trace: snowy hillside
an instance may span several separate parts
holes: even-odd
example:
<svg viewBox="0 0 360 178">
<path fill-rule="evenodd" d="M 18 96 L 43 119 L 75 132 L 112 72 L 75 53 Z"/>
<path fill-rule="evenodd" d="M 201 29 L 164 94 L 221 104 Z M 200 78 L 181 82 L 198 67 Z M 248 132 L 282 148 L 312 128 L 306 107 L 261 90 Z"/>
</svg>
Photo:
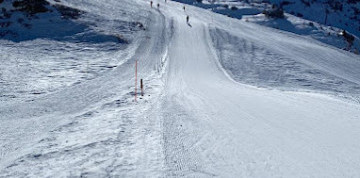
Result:
<svg viewBox="0 0 360 178">
<path fill-rule="evenodd" d="M 326 25 L 333 26 L 338 28 L 343 29 L 353 34 L 358 37 L 360 36 L 360 1 L 356 0 L 299 0 L 289 0 L 285 1 L 281 0 L 270 0 L 271 3 L 276 4 L 280 6 L 286 11 L 291 14 L 313 21 Z"/>
<path fill-rule="evenodd" d="M 324 0 L 314 0 L 310 1 L 306 0 L 237 0 L 205 0 L 201 1 L 193 0 L 178 0 L 179 2 L 183 2 L 205 8 L 210 9 L 215 12 L 226 15 L 230 17 L 241 19 L 247 22 L 252 22 L 301 35 L 305 35 L 336 47 L 359 54 L 360 48 L 360 42 L 359 38 L 360 32 L 360 23 L 359 16 L 360 2 L 356 1 L 342 1 L 334 0 L 330 1 Z M 265 15 L 270 13 L 274 15 L 277 9 L 279 9 L 280 16 Z M 344 36 L 343 34 L 344 29 L 346 34 Z"/>
<path fill-rule="evenodd" d="M 119 55 L 118 50 L 126 48 L 136 36 L 138 31 L 143 31 L 145 19 L 140 15 L 135 16 L 130 12 L 125 9 L 118 12 L 122 15 L 114 19 L 106 16 L 100 11 L 94 11 L 90 12 L 80 7 L 71 8 L 71 4 L 64 1 L 34 1 L 24 0 L 23 3 L 29 6 L 34 6 L 38 3 L 42 4 L 43 11 L 37 12 L 30 12 L 13 7 L 14 1 L 3 1 L 0 6 L 3 10 L 4 14 L 0 20 L 5 26 L 0 29 L 1 38 L 8 41 L 2 41 L 0 51 L 1 60 L 0 95 L 0 101 L 16 100 L 19 98 L 25 99 L 55 91 L 64 86 L 75 85 L 87 80 L 92 79 L 112 69 L 123 62 L 123 59 L 112 57 Z"/>
<path fill-rule="evenodd" d="M 0 30 L 0 177 L 224 177 L 360 177 L 360 60 L 360 56 L 342 49 L 346 44 L 344 38 L 336 35 L 338 29 L 285 13 L 285 18 L 268 18 L 278 12 L 261 12 L 267 3 L 245 3 L 237 1 L 225 1 L 214 4 L 204 2 L 191 6 L 168 0 L 154 0 L 153 4 L 144 0 L 54 0 L 44 1 L 22 0 L 0 0 L 0 5 L 3 9 L 0 21 L 4 25 Z M 141 78 L 144 86 L 142 91 L 139 87 Z"/>
<path fill-rule="evenodd" d="M 101 19 L 100 14 L 90 14 L 79 9 L 66 6 L 60 3 L 61 1 L 48 2 L 44 0 L 36 1 L 27 0 L 17 1 L 7 0 L 0 4 L 2 11 L 0 18 L 0 22 L 1 26 L 0 35 L 3 39 L 7 39 L 11 41 L 18 42 L 36 39 L 39 38 L 44 38 L 59 41 L 88 42 L 115 42 L 126 43 L 128 39 L 124 38 L 120 32 L 129 29 L 140 30 L 144 26 L 139 22 L 131 22 L 118 20 L 118 24 L 112 28 L 118 28 L 119 32 L 109 31 L 109 29 L 97 26 L 94 21 L 96 19 Z M 104 21 L 102 25 L 107 25 Z"/>
</svg>

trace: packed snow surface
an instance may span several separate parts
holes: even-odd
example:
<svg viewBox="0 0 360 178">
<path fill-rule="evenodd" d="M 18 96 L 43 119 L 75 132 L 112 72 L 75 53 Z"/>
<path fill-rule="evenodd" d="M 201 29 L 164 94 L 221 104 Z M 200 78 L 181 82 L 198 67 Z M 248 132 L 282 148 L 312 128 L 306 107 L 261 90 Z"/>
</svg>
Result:
<svg viewBox="0 0 360 178">
<path fill-rule="evenodd" d="M 131 34 L 126 33 L 131 40 L 130 44 L 98 43 L 77 43 L 47 39 L 39 39 L 17 43 L 1 39 L 0 69 L 0 177 L 360 177 L 360 106 L 358 101 L 360 80 L 360 56 L 327 45 L 309 38 L 227 17 L 188 5 L 183 11 L 183 4 L 170 1 L 155 1 L 152 9 L 148 1 L 140 0 L 61 0 L 62 4 L 79 9 L 87 13 L 83 20 L 92 16 L 98 18 L 93 22 L 97 27 L 112 32 L 118 28 L 104 21 L 140 21 L 147 29 Z M 144 79 L 145 95 L 134 100 L 134 69 L 137 60 L 138 66 L 138 79 Z M 187 14 L 191 21 L 185 22 Z"/>
</svg>

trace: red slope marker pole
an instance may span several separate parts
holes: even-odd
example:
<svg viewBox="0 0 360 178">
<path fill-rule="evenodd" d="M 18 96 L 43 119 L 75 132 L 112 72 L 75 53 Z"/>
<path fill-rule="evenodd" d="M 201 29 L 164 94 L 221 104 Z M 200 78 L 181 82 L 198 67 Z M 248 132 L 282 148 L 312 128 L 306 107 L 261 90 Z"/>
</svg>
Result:
<svg viewBox="0 0 360 178">
<path fill-rule="evenodd" d="M 135 66 L 135 100 L 134 100 L 136 103 L 137 99 L 136 101 L 137 97 L 137 61 L 136 59 Z"/>
</svg>

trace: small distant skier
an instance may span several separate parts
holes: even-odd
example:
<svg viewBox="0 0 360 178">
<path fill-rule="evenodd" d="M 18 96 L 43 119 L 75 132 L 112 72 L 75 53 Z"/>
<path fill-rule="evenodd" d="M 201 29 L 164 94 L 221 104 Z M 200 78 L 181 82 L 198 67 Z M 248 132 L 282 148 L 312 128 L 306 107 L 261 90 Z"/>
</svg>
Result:
<svg viewBox="0 0 360 178">
<path fill-rule="evenodd" d="M 183 10 L 185 11 L 185 6 L 183 6 Z"/>
<path fill-rule="evenodd" d="M 187 15 L 186 20 L 188 24 L 189 22 L 189 15 Z"/>
<path fill-rule="evenodd" d="M 153 1 L 150 1 L 150 5 L 152 9 L 153 3 Z"/>
<path fill-rule="evenodd" d="M 160 4 L 158 2 L 157 4 L 157 8 L 160 8 Z"/>
</svg>

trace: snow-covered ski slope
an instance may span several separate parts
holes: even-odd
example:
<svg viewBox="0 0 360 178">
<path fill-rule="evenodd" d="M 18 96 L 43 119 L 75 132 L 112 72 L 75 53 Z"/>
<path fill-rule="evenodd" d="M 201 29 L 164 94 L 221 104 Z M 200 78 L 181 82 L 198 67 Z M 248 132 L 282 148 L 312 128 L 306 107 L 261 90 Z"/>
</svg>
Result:
<svg viewBox="0 0 360 178">
<path fill-rule="evenodd" d="M 276 61 L 260 75 L 282 79 L 273 81 L 286 81 L 287 77 L 296 77 L 296 75 L 276 75 L 276 71 L 283 65 L 275 66 L 280 57 L 299 64 L 288 70 L 312 69 L 331 79 L 335 78 L 349 85 L 348 90 L 341 90 L 339 95 L 346 95 L 349 90 L 356 94 L 360 83 L 360 57 L 307 38 L 225 17 L 199 8 L 187 6 L 185 13 L 180 3 L 159 1 L 160 8 L 150 8 L 149 2 L 141 0 L 80 1 L 66 0 L 65 4 L 90 12 L 103 13 L 110 19 L 118 17 L 117 10 L 124 8 L 136 14 L 146 14 L 146 28 L 130 46 L 117 55 L 125 59 L 119 66 L 91 80 L 59 89 L 54 92 L 36 98 L 31 101 L 0 102 L 0 117 L 0 177 L 206 177 L 360 177 L 360 105 L 356 102 L 322 91 L 322 87 L 309 88 L 308 92 L 282 89 L 261 88 L 240 83 L 242 79 L 235 59 L 229 64 L 223 53 L 232 53 L 240 59 L 252 52 L 267 57 L 269 61 Z M 134 66 L 136 58 L 139 63 L 139 78 L 144 78 L 146 95 L 134 103 L 133 97 Z M 234 37 L 222 42 L 224 33 Z M 313 79 L 312 72 L 306 72 L 308 81 Z M 241 68 L 257 70 L 256 66 L 242 66 Z M 186 23 L 186 15 L 190 15 L 190 23 Z M 223 42 L 227 50 L 219 48 Z M 230 51 L 244 46 L 244 50 Z"/>
</svg>

